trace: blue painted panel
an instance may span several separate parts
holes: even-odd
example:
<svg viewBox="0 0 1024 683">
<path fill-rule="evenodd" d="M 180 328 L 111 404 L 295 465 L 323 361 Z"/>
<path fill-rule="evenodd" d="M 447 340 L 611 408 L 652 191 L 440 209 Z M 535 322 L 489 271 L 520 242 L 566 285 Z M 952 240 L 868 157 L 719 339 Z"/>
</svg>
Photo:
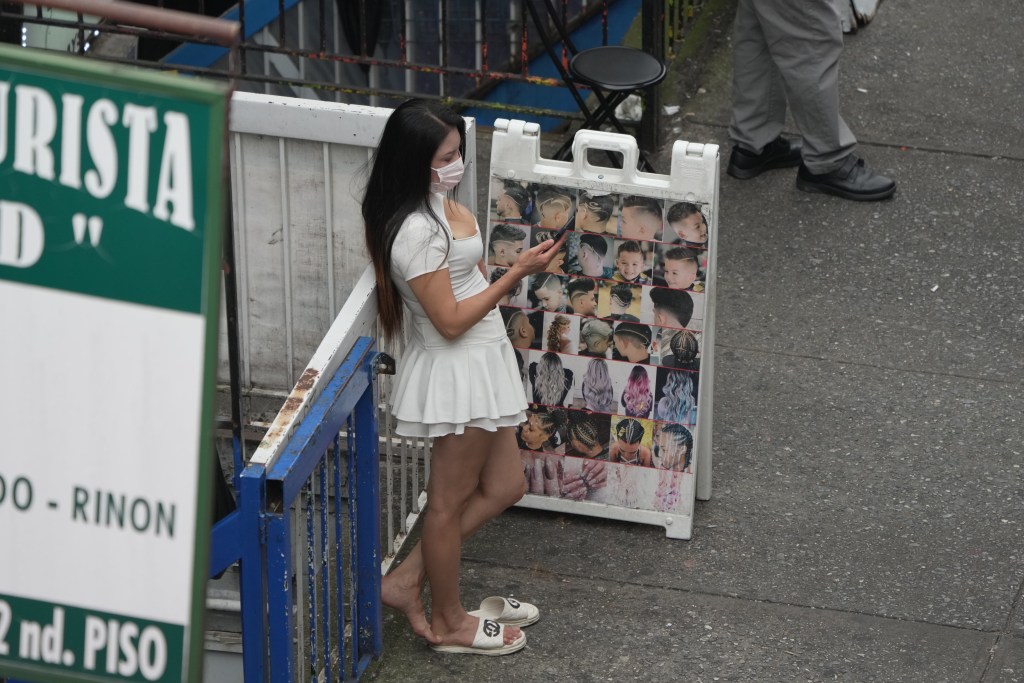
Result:
<svg viewBox="0 0 1024 683">
<path fill-rule="evenodd" d="M 209 67 L 228 53 L 227 49 L 216 45 L 185 43 L 174 50 L 163 59 L 163 63 L 185 66 Z M 241 40 L 248 39 L 276 19 L 280 8 L 279 0 L 244 0 L 245 18 L 245 32 Z M 234 7 L 219 18 L 232 21 L 239 21 L 239 6 Z M 301 0 L 283 0 L 285 11 L 298 4 Z"/>
<path fill-rule="evenodd" d="M 234 563 L 239 560 L 242 554 L 241 536 L 242 532 L 242 513 L 237 509 L 217 522 L 211 530 L 210 539 L 210 547 L 209 576 L 213 577 L 223 572 Z"/>
</svg>

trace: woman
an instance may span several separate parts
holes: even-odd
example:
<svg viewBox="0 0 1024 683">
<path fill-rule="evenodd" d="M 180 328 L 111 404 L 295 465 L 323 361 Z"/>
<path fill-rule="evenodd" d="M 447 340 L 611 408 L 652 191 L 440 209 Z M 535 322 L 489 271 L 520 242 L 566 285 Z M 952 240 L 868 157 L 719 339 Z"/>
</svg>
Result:
<svg viewBox="0 0 1024 683">
<path fill-rule="evenodd" d="M 414 631 L 439 651 L 502 654 L 517 651 L 526 644 L 522 630 L 473 616 L 464 609 L 459 596 L 460 542 L 521 497 L 526 490 L 514 433 L 527 405 L 515 358 L 496 305 L 523 277 L 542 271 L 561 245 L 546 242 L 523 253 L 501 278 L 488 285 L 479 228 L 471 212 L 443 194 L 456 188 L 464 170 L 465 126 L 463 119 L 438 103 L 412 99 L 399 106 L 388 119 L 374 157 L 362 209 L 368 250 L 375 268 L 380 322 L 386 336 L 395 337 L 402 329 L 404 308 L 411 312 L 408 346 L 398 365 L 391 405 L 398 435 L 434 438 L 422 538 L 406 560 L 382 581 L 382 602 L 405 613 Z M 432 620 L 428 625 L 420 595 L 425 578 L 431 583 Z M 511 620 L 524 625 L 537 616 L 531 605 L 528 613 Z"/>
</svg>

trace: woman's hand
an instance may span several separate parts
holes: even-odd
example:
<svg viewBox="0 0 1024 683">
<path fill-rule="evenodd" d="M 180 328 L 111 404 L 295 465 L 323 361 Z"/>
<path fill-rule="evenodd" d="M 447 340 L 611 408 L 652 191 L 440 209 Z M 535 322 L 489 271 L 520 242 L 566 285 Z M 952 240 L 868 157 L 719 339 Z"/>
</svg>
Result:
<svg viewBox="0 0 1024 683">
<path fill-rule="evenodd" d="M 568 237 L 568 231 L 557 242 L 549 239 L 521 253 L 512 269 L 521 271 L 521 276 L 524 276 L 544 271 L 558 255 Z"/>
</svg>

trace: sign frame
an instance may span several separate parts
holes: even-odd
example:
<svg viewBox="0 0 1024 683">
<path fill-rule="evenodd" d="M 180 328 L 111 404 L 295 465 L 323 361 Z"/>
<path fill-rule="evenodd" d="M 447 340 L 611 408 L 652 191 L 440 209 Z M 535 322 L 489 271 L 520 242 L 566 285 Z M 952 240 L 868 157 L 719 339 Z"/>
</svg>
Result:
<svg viewBox="0 0 1024 683">
<path fill-rule="evenodd" d="M 696 390 L 696 416 L 686 423 L 692 439 L 691 467 L 679 473 L 674 482 L 664 484 L 675 472 L 658 471 L 658 483 L 645 479 L 653 479 L 652 465 L 644 467 L 618 463 L 607 454 L 616 440 L 610 433 L 606 438 L 604 454 L 595 457 L 602 460 L 610 459 L 613 472 L 620 480 L 633 479 L 641 482 L 640 493 L 627 503 L 625 498 L 617 502 L 614 496 L 603 496 L 604 500 L 575 500 L 564 491 L 549 491 L 545 480 L 545 494 L 529 493 L 519 502 L 520 506 L 664 526 L 669 538 L 688 539 L 692 536 L 694 499 L 708 500 L 711 495 L 712 439 L 712 396 L 714 352 L 716 255 L 717 251 L 719 154 L 717 145 L 675 141 L 672 151 L 670 175 L 643 172 L 636 168 L 639 155 L 636 141 L 631 136 L 600 131 L 581 130 L 576 133 L 573 143 L 573 161 L 564 161 L 542 158 L 540 133 L 538 125 L 516 120 L 500 119 L 495 123 L 489 177 L 489 200 L 487 210 L 488 248 L 485 254 L 489 272 L 509 262 L 509 248 L 503 245 L 504 255 L 494 249 L 493 244 L 512 239 L 514 248 L 527 248 L 554 232 L 564 219 L 558 216 L 557 205 L 559 195 L 570 203 L 570 221 L 576 223 L 576 198 L 565 196 L 586 191 L 595 194 L 610 194 L 619 197 L 621 206 L 625 196 L 648 198 L 658 202 L 666 214 L 669 204 L 684 203 L 699 206 L 707 229 L 706 245 L 697 250 L 703 250 L 705 262 L 702 271 L 703 290 L 699 296 L 703 298 L 702 325 L 699 329 L 700 343 L 699 379 Z M 506 324 L 516 328 L 523 317 L 519 312 L 538 317 L 521 326 L 525 330 L 533 329 L 538 336 L 529 347 L 525 339 L 516 354 L 524 359 L 523 378 L 528 390 L 528 400 L 532 403 L 538 398 L 535 378 L 540 376 L 540 367 L 546 356 L 559 356 L 561 363 L 549 362 L 546 372 L 548 395 L 555 397 L 546 402 L 540 401 L 542 412 L 558 412 L 567 414 L 567 421 L 558 425 L 560 419 L 539 418 L 533 430 L 543 422 L 553 422 L 554 426 L 547 426 L 557 435 L 539 448 L 524 450 L 524 468 L 529 483 L 532 474 L 535 480 L 541 467 L 535 461 L 543 460 L 543 476 L 560 479 L 571 470 L 582 481 L 582 472 L 576 473 L 578 462 L 586 458 L 567 457 L 568 439 L 563 432 L 573 419 L 589 421 L 598 433 L 615 431 L 617 425 L 630 413 L 607 416 L 583 410 L 589 417 L 579 418 L 579 399 L 571 403 L 565 392 L 577 392 L 584 366 L 576 353 L 593 356 L 583 352 L 585 345 L 579 342 L 583 332 L 570 324 L 558 348 L 553 348 L 557 334 L 550 331 L 556 324 L 566 328 L 565 322 L 551 319 L 576 317 L 568 302 L 573 289 L 572 278 L 592 279 L 599 284 L 597 309 L 585 315 L 608 322 L 617 315 L 609 315 L 607 290 L 621 277 L 612 266 L 612 251 L 628 240 L 618 233 L 607 235 L 608 255 L 604 273 L 571 275 L 579 272 L 574 262 L 570 268 L 561 268 L 557 276 L 562 282 L 563 306 L 549 307 L 540 300 L 558 289 L 551 284 L 551 278 L 545 273 L 533 277 L 510 295 L 509 308 L 503 308 Z M 498 214 L 497 195 L 506 194 L 501 190 L 510 186 L 516 187 L 522 203 L 526 197 L 532 198 L 531 216 L 527 218 L 514 217 L 511 222 L 518 230 L 508 228 L 509 221 Z M 674 288 L 648 280 L 640 284 L 656 286 L 634 288 L 645 290 L 644 313 L 639 309 L 627 311 L 634 317 L 621 317 L 614 322 L 616 331 L 624 320 L 647 324 L 646 333 L 657 332 L 650 319 L 639 320 L 641 316 L 650 317 L 651 295 L 646 290 Z M 657 369 L 659 385 L 664 379 L 659 368 L 650 367 L 653 363 L 649 360 L 632 361 L 633 369 L 647 366 L 652 390 Z M 651 432 L 659 433 L 667 423 L 640 419 L 633 422 L 643 423 L 648 432 L 643 443 L 651 441 Z M 662 501 L 642 500 L 646 494 L 651 499 L 655 485 L 659 491 L 671 489 L 666 498 L 677 502 L 670 505 Z M 603 153 L 619 160 L 621 167 L 595 165 L 590 159 L 604 159 Z M 565 386 L 552 393 L 551 373 L 565 373 Z M 546 227 L 541 205 L 549 201 L 555 202 L 548 206 L 550 220 Z M 616 472 L 616 469 L 635 468 L 636 477 Z M 670 244 L 660 244 L 651 248 L 660 255 Z M 628 369 L 628 363 L 611 361 L 624 372 Z M 521 232 L 527 235 L 521 244 L 514 242 Z M 506 223 L 496 236 L 494 226 Z M 581 228 L 576 226 L 573 233 L 579 239 Z M 648 405 L 644 410 L 650 410 L 649 418 L 657 413 Z M 571 248 L 565 258 L 571 262 L 573 257 Z M 631 332 L 643 331 L 645 325 L 641 324 Z M 548 472 L 548 467 L 557 467 L 558 473 Z M 610 429 L 606 429 L 602 419 L 610 422 Z M 528 446 L 520 437 L 521 449 Z M 558 315 L 558 311 L 567 311 L 569 315 Z M 511 202 L 510 195 L 502 198 L 506 202 Z M 697 308 L 695 304 L 693 317 L 697 318 Z M 643 239 L 661 240 L 661 236 Z M 648 444 L 647 449 L 654 451 L 653 444 Z M 517 346 L 512 329 L 513 346 Z M 529 395 L 531 384 L 534 396 Z M 575 351 L 576 343 L 582 351 Z M 689 328 L 689 323 L 678 327 Z M 652 240 L 647 246 L 656 245 Z M 532 410 L 527 415 L 533 418 Z"/>
<path fill-rule="evenodd" d="M 195 129 L 189 127 L 189 144 L 203 149 L 201 155 L 191 154 L 190 177 L 199 179 L 192 184 L 196 192 L 203 191 L 203 206 L 194 208 L 194 226 L 190 229 L 167 225 L 166 230 L 202 236 L 202 243 L 188 247 L 197 261 L 200 281 L 187 287 L 188 295 L 155 294 L 159 302 L 140 301 L 138 293 L 124 291 L 126 282 L 115 274 L 110 281 L 75 291 L 62 286 L 61 281 L 34 282 L 25 275 L 30 266 L 15 269 L 0 266 L 0 284 L 29 285 L 24 289 L 71 292 L 82 301 L 104 300 L 150 311 L 171 311 L 178 317 L 188 308 L 196 319 L 193 355 L 201 359 L 191 390 L 199 397 L 195 427 L 194 459 L 157 463 L 157 467 L 193 467 L 195 489 L 185 493 L 192 499 L 191 562 L 184 598 L 188 600 L 187 619 L 182 625 L 181 659 L 171 671 L 180 671 L 180 680 L 199 681 L 203 660 L 203 627 L 212 505 L 213 447 L 221 268 L 221 238 L 224 220 L 225 148 L 230 84 L 218 84 L 23 48 L 0 46 L 0 82 L 8 83 L 20 79 L 53 82 L 60 93 L 97 89 L 156 102 L 174 103 L 191 108 L 190 124 L 202 124 L 205 147 L 195 141 Z M 27 662 L 19 658 L 0 657 L 0 675 L 61 681 L 151 680 L 146 678 L 73 671 L 58 666 Z M 82 230 L 79 246 L 92 239 L 94 248 L 100 240 L 90 224 Z M 46 406 L 35 405 L 15 421 L 31 425 L 28 412 L 43 414 Z M 0 167 L 0 180 L 5 184 L 16 173 L 7 162 Z M 5 130 L 9 158 L 17 132 L 11 124 Z M 103 612 L 101 604 L 83 605 L 83 611 Z M 0 598 L 17 586 L 0 586 Z M 123 192 L 112 192 L 112 204 L 124 197 Z M 46 596 L 30 596 L 29 600 L 43 604 Z M 62 187 L 59 192 L 87 192 L 82 187 L 71 190 Z M 42 263 L 50 254 L 45 249 L 36 261 Z M 163 590 L 161 585 L 151 586 L 153 593 Z M 118 176 L 118 188 L 128 181 Z M 166 415 L 172 430 L 178 426 Z M 136 573 L 146 570 L 141 561 Z M 13 122 L 13 107 L 7 108 Z M 13 87 L 8 95 L 14 101 Z"/>
</svg>

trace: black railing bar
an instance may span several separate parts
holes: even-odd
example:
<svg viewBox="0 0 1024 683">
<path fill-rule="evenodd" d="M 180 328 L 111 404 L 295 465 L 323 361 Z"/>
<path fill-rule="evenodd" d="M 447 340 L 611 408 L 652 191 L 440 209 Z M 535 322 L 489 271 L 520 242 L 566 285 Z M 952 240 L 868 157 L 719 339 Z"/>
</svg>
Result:
<svg viewBox="0 0 1024 683">
<path fill-rule="evenodd" d="M 333 5 L 331 28 L 331 43 L 333 51 L 337 51 L 341 42 L 342 37 L 341 20 L 336 1 Z M 340 62 L 335 62 L 333 66 L 333 73 L 335 82 L 341 82 L 342 78 L 342 66 Z M 340 94 L 336 94 L 337 101 L 341 103 L 341 98 Z M 332 301 L 332 309 L 333 307 L 333 299 Z"/>
<path fill-rule="evenodd" d="M 530 59 L 528 22 L 529 20 L 528 11 L 525 7 L 525 1 L 520 1 L 520 8 L 521 22 L 520 29 L 519 62 L 519 66 L 524 75 L 528 75 L 528 67 Z"/>
<path fill-rule="evenodd" d="M 225 70 L 150 62 L 137 59 L 133 60 L 99 55 L 93 55 L 91 59 L 110 63 L 152 68 L 156 70 L 175 71 L 200 76 L 219 78 L 236 78 L 240 82 L 245 82 L 286 86 L 294 88 L 304 87 L 318 90 L 362 96 L 378 96 L 403 101 L 412 95 L 408 91 L 373 88 L 357 88 L 340 86 L 331 82 L 294 80 L 251 74 L 240 76 Z M 461 97 L 444 97 L 417 92 L 416 96 L 462 107 L 471 107 L 571 120 L 583 120 L 583 116 L 578 113 L 521 105 L 512 105 Z"/>
<path fill-rule="evenodd" d="M 296 16 L 297 47 L 301 50 L 306 49 L 305 38 L 305 32 L 306 28 L 305 19 L 302 2 L 295 6 Z M 299 77 L 304 80 L 306 79 L 306 62 L 299 60 L 298 66 L 299 72 Z M 322 15 L 319 22 L 322 24 Z"/>
<path fill-rule="evenodd" d="M 441 14 L 441 19 L 439 25 L 439 29 L 441 34 L 439 62 L 440 80 L 440 88 L 442 96 L 450 93 L 450 85 L 449 74 L 446 70 L 448 66 L 448 42 L 449 38 L 448 21 L 448 2 L 441 2 L 440 10 Z"/>
<path fill-rule="evenodd" d="M 291 48 L 249 43 L 248 50 L 255 52 L 267 52 L 297 58 L 324 61 L 337 61 L 342 63 L 404 69 L 428 73 L 436 73 L 439 69 L 436 64 L 424 64 L 377 58 L 368 58 L 351 55 L 333 54 L 324 54 Z M 458 67 L 447 67 L 452 74 L 476 78 L 493 78 L 502 80 L 517 79 L 532 84 L 550 86 L 562 86 L 560 79 L 541 77 L 533 77 L 514 72 L 488 71 Z M 172 64 L 166 68 L 175 68 Z"/>
<path fill-rule="evenodd" d="M 326 52 L 326 28 L 324 19 L 325 13 L 325 0 L 318 0 L 319 12 L 320 19 L 319 24 L 319 48 L 322 53 Z"/>
<path fill-rule="evenodd" d="M 358 0 L 359 32 L 359 38 L 358 55 L 366 57 L 371 57 L 368 51 L 367 31 L 368 23 L 365 0 Z"/>
<path fill-rule="evenodd" d="M 248 50 L 254 52 L 267 52 L 297 58 L 324 61 L 336 61 L 344 63 L 402 69 L 427 73 L 438 73 L 439 67 L 435 64 L 426 64 L 379 58 L 369 58 L 352 55 L 324 54 L 291 48 L 248 43 Z M 562 87 L 563 83 L 560 79 L 547 77 L 527 76 L 521 73 L 500 71 L 489 71 L 460 67 L 447 67 L 447 71 L 455 75 L 477 78 L 493 78 L 501 80 L 520 80 L 524 82 L 538 85 Z"/>
<path fill-rule="evenodd" d="M 400 62 L 407 62 L 407 53 L 408 39 L 406 31 L 406 21 L 405 2 L 400 0 L 398 3 L 399 15 L 398 21 L 399 31 L 399 38 Z"/>
<path fill-rule="evenodd" d="M 483 73 L 489 71 L 489 54 L 488 35 L 486 25 L 486 19 L 487 13 L 486 0 L 479 0 L 479 14 L 475 23 L 479 31 L 480 57 L 480 69 Z"/>
<path fill-rule="evenodd" d="M 566 39 L 562 43 L 562 51 L 561 55 L 563 64 L 567 63 L 569 56 L 569 47 L 571 43 L 569 24 L 568 0 L 562 0 L 561 13 L 561 25 L 567 27 L 566 34 Z M 572 52 L 574 53 L 577 51 L 573 45 Z"/>
<path fill-rule="evenodd" d="M 327 54 L 277 46 L 270 46 L 252 42 L 244 42 L 239 45 L 252 52 L 266 52 L 298 58 L 403 69 L 427 73 L 437 73 L 438 65 L 403 62 L 399 60 L 377 59 L 337 54 Z M 173 39 L 188 43 L 217 44 L 214 40 L 109 23 L 97 24 L 84 23 L 85 26 L 101 33 L 123 34 L 144 38 Z M 506 71 L 489 71 L 458 67 L 447 67 L 447 71 L 456 75 L 493 81 L 518 80 L 527 83 L 552 87 L 563 87 L 562 82 L 558 79 L 534 76 L 525 76 L 521 73 Z M 79 28 L 81 22 L 53 19 L 40 22 L 24 22 L 58 27 Z M 159 68 L 171 70 L 193 70 L 197 72 L 203 68 L 169 63 L 160 63 Z M 22 15 L 0 11 L 0 18 L 23 19 Z M 93 53 L 90 58 L 103 58 Z M 490 83 L 485 83 L 480 87 L 487 87 Z"/>
<path fill-rule="evenodd" d="M 78 38 L 78 55 L 85 55 L 85 40 L 84 17 L 82 13 L 78 13 L 77 17 L 79 24 L 77 36 Z"/>
<path fill-rule="evenodd" d="M 601 19 L 602 29 L 602 45 L 607 46 L 608 44 L 608 0 L 602 0 L 601 5 L 602 21 Z"/>
<path fill-rule="evenodd" d="M 286 32 L 286 12 L 284 0 L 278 0 L 278 10 L 279 40 L 279 44 L 283 46 L 287 45 Z"/>
<path fill-rule="evenodd" d="M 243 75 L 247 72 L 247 60 L 246 56 L 247 48 L 247 42 L 241 39 L 238 50 L 239 58 L 238 68 Z M 246 36 L 245 8 L 247 4 L 245 0 L 241 0 L 237 4 L 239 12 L 239 24 L 241 32 L 241 36 Z"/>
</svg>

